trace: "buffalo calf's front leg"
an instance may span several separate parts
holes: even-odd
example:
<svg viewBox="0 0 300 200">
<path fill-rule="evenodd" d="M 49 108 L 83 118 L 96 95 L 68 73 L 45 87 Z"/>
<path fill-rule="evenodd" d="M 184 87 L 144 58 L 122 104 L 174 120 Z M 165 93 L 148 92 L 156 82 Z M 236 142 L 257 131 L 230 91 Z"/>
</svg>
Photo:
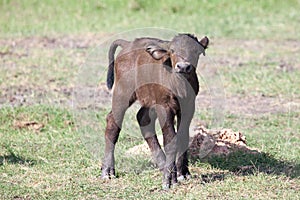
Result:
<svg viewBox="0 0 300 200">
<path fill-rule="evenodd" d="M 167 129 L 163 128 L 164 140 L 164 147 L 166 158 L 166 160 L 163 172 L 163 188 L 166 189 L 170 188 L 171 185 L 177 184 L 177 169 L 175 164 L 176 152 L 176 148 L 177 140 L 175 132 L 173 127 L 168 127 Z"/>
<path fill-rule="evenodd" d="M 188 104 L 191 106 L 183 108 L 184 113 L 179 113 L 177 117 L 178 117 L 177 132 L 177 154 L 176 159 L 177 175 L 178 181 L 182 181 L 185 179 L 189 179 L 191 176 L 190 172 L 188 168 L 188 154 L 187 154 L 189 142 L 189 129 L 194 112 L 194 104 Z"/>
<path fill-rule="evenodd" d="M 174 114 L 171 110 L 170 108 L 166 108 L 163 112 L 162 114 L 162 110 L 157 110 L 160 126 L 162 127 L 163 137 L 164 148 L 166 157 L 166 160 L 163 171 L 163 186 L 162 184 L 163 189 L 168 189 L 172 185 L 177 184 L 177 171 L 175 163 L 176 153 L 177 148 L 176 147 L 177 143 L 177 139 L 174 127 Z"/>
<path fill-rule="evenodd" d="M 189 130 L 187 125 L 186 127 L 182 124 L 177 133 L 177 154 L 176 159 L 177 175 L 178 181 L 182 181 L 185 179 L 189 179 L 191 175 L 188 168 L 188 156 L 187 152 L 189 143 Z"/>
</svg>

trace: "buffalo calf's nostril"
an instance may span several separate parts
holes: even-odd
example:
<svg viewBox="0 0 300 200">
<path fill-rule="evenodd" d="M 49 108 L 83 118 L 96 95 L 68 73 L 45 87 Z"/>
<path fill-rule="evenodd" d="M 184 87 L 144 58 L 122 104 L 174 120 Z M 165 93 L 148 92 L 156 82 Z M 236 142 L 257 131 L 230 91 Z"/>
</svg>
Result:
<svg viewBox="0 0 300 200">
<path fill-rule="evenodd" d="M 185 69 L 186 72 L 190 72 L 192 70 L 192 66 L 190 65 L 188 65 Z"/>
<path fill-rule="evenodd" d="M 176 66 L 176 71 L 179 72 L 189 73 L 192 69 L 192 65 L 191 67 L 190 63 L 183 62 L 181 63 L 177 63 Z"/>
</svg>

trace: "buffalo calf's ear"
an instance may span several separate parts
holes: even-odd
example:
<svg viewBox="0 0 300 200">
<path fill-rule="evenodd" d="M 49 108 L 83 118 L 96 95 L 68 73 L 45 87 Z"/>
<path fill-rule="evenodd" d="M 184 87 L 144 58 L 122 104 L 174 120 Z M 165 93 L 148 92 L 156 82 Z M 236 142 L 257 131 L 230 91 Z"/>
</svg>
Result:
<svg viewBox="0 0 300 200">
<path fill-rule="evenodd" d="M 161 47 L 157 45 L 149 45 L 146 47 L 146 51 L 155 59 L 158 60 L 160 59 L 168 53 L 167 50 L 166 50 Z"/>
<path fill-rule="evenodd" d="M 207 48 L 209 43 L 209 38 L 208 40 L 207 36 L 204 37 L 199 41 L 200 43 L 204 48 L 205 50 Z"/>
</svg>

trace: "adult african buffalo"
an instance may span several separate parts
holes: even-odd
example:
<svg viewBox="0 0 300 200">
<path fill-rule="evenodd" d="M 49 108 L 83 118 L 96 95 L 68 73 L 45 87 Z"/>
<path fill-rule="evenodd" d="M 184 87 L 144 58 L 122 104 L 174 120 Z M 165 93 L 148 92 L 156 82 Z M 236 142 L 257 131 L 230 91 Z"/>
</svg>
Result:
<svg viewBox="0 0 300 200">
<path fill-rule="evenodd" d="M 105 134 L 105 153 L 102 165 L 102 178 L 110 178 L 115 176 L 114 159 L 114 149 L 120 133 L 125 112 L 137 99 L 141 105 L 141 107 L 137 114 L 137 119 L 143 136 L 147 142 L 151 151 L 154 160 L 163 173 L 163 188 L 168 188 L 178 180 L 182 180 L 189 177 L 188 161 L 187 152 L 189 140 L 189 128 L 195 109 L 195 98 L 199 90 L 199 85 L 196 73 L 196 68 L 200 54 L 204 54 L 209 42 L 207 37 L 202 38 L 200 41 L 194 36 L 190 34 L 179 34 L 170 41 L 165 41 L 154 38 L 138 38 L 131 42 L 119 39 L 113 42 L 109 51 L 109 67 L 107 79 L 107 85 L 110 90 L 114 85 L 112 101 L 112 110 L 107 116 L 107 124 Z M 163 152 L 155 134 L 155 120 L 158 118 L 163 134 L 164 153 Z M 117 46 L 123 47 L 114 62 L 114 56 Z M 175 117 L 177 117 L 177 128 L 175 131 Z"/>
</svg>

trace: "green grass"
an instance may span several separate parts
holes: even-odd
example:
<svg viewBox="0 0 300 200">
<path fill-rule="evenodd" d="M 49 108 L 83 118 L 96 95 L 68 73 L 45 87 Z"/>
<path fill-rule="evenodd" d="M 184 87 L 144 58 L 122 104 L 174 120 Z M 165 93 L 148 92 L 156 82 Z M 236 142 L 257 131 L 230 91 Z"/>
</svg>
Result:
<svg viewBox="0 0 300 200">
<path fill-rule="evenodd" d="M 194 178 L 167 192 L 162 191 L 160 187 L 161 181 L 160 171 L 153 169 L 147 158 L 126 158 L 123 152 L 127 149 L 128 143 L 135 145 L 130 141 L 136 137 L 123 132 L 117 147 L 117 166 L 118 178 L 109 182 L 104 182 L 98 179 L 100 172 L 100 164 L 98 160 L 93 158 L 82 142 L 82 136 L 80 132 L 74 130 L 75 126 L 80 126 L 69 111 L 53 107 L 43 106 L 34 106 L 34 107 L 10 109 L 2 109 L 0 114 L 1 118 L 0 169 L 1 174 L 0 191 L 0 197 L 5 199 L 22 198 L 42 199 L 47 198 L 55 199 L 124 198 L 167 199 L 173 197 L 180 198 L 196 198 L 200 195 L 207 198 L 248 198 L 263 199 L 269 196 L 276 198 L 294 198 L 298 196 L 300 180 L 299 133 L 287 130 L 299 130 L 299 124 L 295 123 L 288 127 L 285 121 L 299 118 L 299 113 L 291 116 L 277 114 L 272 116 L 253 119 L 250 118 L 247 124 L 251 125 L 257 122 L 255 127 L 245 131 L 250 146 L 260 148 L 264 152 L 255 156 L 242 153 L 233 154 L 227 158 L 214 158 L 209 160 L 192 162 L 191 168 Z M 45 124 L 44 128 L 39 131 L 34 131 L 27 128 L 17 129 L 14 125 L 14 120 L 30 120 Z M 232 122 L 228 122 L 228 126 L 240 124 L 237 119 Z M 251 166 L 246 170 L 241 170 L 240 166 Z M 67 121 L 74 121 L 74 125 L 68 125 Z M 134 122 L 129 121 L 131 127 L 135 127 Z M 140 137 L 135 139 L 142 141 Z M 132 130 L 138 132 L 137 128 Z"/>
<path fill-rule="evenodd" d="M 146 1 L 140 0 L 116 1 L 72 1 L 0 0 L 0 179 L 0 199 L 298 199 L 300 190 L 300 112 L 299 108 L 300 92 L 299 42 L 300 2 L 295 0 L 283 1 L 270 0 L 260 1 L 170 1 Z M 207 34 L 212 41 L 206 57 L 200 59 L 211 59 L 206 67 L 208 71 L 216 69 L 216 73 L 219 83 L 205 75 L 205 69 L 199 68 L 201 95 L 209 99 L 210 90 L 214 83 L 223 91 L 229 107 L 224 113 L 223 127 L 240 131 L 246 136 L 248 146 L 259 149 L 261 153 L 254 155 L 237 152 L 226 158 L 216 157 L 205 160 L 195 160 L 191 162 L 191 171 L 194 177 L 167 192 L 161 189 L 161 174 L 146 157 L 127 157 L 124 152 L 128 149 L 143 142 L 135 117 L 137 105 L 130 109 L 126 115 L 124 125 L 116 149 L 116 167 L 118 178 L 107 182 L 99 179 L 104 143 L 105 118 L 110 109 L 110 97 L 103 88 L 106 70 L 106 51 L 98 45 L 103 37 L 135 28 L 156 27 L 167 28 L 182 32 L 190 32 L 200 35 Z M 202 106 L 200 100 L 194 119 L 207 122 L 210 127 L 214 109 L 210 106 Z M 83 103 L 80 110 L 72 108 L 72 98 L 77 103 Z M 25 122 L 35 122 L 40 128 L 31 125 L 19 125 Z M 100 82 L 100 92 L 94 87 Z M 263 108 L 264 112 L 255 108 Z"/>
<path fill-rule="evenodd" d="M 262 66 L 258 63 L 250 63 L 245 66 L 234 68 L 224 68 L 220 70 L 220 73 L 225 76 L 224 81 L 225 89 L 227 92 L 241 95 L 261 95 L 271 97 L 276 97 L 280 95 L 287 97 L 292 97 L 290 96 L 298 97 L 300 96 L 299 89 L 300 81 L 298 77 L 300 76 L 300 71 L 298 70 L 291 72 L 286 72 L 280 69 L 277 64 L 265 66 Z M 265 87 L 260 87 L 263 85 Z"/>
<path fill-rule="evenodd" d="M 2 0 L 0 4 L 0 14 L 1 12 L 0 25 L 1 29 L 0 34 L 3 36 L 37 35 L 70 34 L 86 32 L 99 32 L 103 33 L 124 31 L 135 28 L 154 27 L 168 28 L 181 32 L 192 32 L 200 34 L 207 34 L 211 37 L 237 37 L 266 38 L 270 37 L 278 39 L 298 39 L 300 15 L 298 11 L 300 7 L 299 1 L 295 0 L 283 1 L 272 0 L 260 1 L 246 1 L 236 0 L 228 2 L 223 0 L 210 2 L 204 1 L 196 1 L 188 0 L 175 2 L 171 0 L 163 1 L 128 0 L 128 1 L 115 0 L 87 1 L 76 1 L 66 0 L 52 1 L 48 0 L 42 1 L 34 0 L 28 1 Z"/>
</svg>

